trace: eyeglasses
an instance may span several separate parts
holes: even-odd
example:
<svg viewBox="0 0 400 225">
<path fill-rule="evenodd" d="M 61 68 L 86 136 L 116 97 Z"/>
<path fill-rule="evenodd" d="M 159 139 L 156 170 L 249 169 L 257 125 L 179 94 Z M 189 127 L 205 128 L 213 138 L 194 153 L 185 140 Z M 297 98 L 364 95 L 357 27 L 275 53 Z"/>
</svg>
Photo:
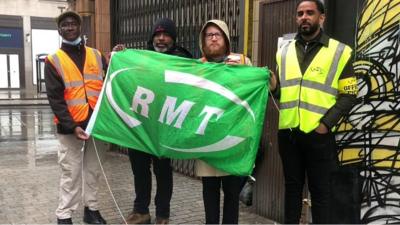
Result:
<svg viewBox="0 0 400 225">
<path fill-rule="evenodd" d="M 211 40 L 213 39 L 214 36 L 216 39 L 220 39 L 222 36 L 222 34 L 220 33 L 206 33 L 205 35 L 206 39 Z"/>
</svg>

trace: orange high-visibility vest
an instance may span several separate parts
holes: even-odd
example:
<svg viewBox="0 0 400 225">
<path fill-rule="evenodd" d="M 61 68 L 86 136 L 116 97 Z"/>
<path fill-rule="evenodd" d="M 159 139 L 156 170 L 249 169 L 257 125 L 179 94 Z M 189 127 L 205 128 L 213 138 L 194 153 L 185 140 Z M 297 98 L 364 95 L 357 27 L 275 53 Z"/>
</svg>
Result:
<svg viewBox="0 0 400 225">
<path fill-rule="evenodd" d="M 89 47 L 85 47 L 86 53 L 83 75 L 73 61 L 64 51 L 60 49 L 54 54 L 48 56 L 48 60 L 54 67 L 62 78 L 65 86 L 64 97 L 70 114 L 75 122 L 81 122 L 87 120 L 89 113 L 89 108 L 94 109 L 103 84 L 103 68 L 100 51 Z M 55 117 L 54 121 L 58 124 L 58 119 Z"/>
</svg>

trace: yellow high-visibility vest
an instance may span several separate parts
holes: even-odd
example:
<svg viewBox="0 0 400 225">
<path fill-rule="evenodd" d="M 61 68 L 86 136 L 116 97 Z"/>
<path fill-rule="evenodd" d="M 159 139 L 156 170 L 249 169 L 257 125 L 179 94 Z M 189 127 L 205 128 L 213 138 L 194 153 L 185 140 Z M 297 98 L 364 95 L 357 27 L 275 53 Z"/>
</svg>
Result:
<svg viewBox="0 0 400 225">
<path fill-rule="evenodd" d="M 83 71 L 83 75 L 73 61 L 64 51 L 60 49 L 54 54 L 47 57 L 49 61 L 54 67 L 62 78 L 65 86 L 64 97 L 70 114 L 75 122 L 81 122 L 87 120 L 89 113 L 89 107 L 94 109 L 103 84 L 103 68 L 100 51 L 89 47 L 85 47 L 86 51 L 85 62 Z M 59 123 L 56 117 L 54 119 L 55 123 Z"/>
<path fill-rule="evenodd" d="M 304 75 L 302 74 L 296 52 L 295 40 L 281 48 L 277 53 L 277 61 L 279 68 L 279 76 L 281 88 L 280 103 L 280 108 L 279 129 L 298 128 L 307 134 L 319 126 L 320 120 L 329 109 L 335 104 L 338 93 L 338 88 L 339 78 L 352 53 L 352 49 L 346 45 L 330 38 L 328 47 L 324 46 L 321 48 L 308 67 Z"/>
</svg>

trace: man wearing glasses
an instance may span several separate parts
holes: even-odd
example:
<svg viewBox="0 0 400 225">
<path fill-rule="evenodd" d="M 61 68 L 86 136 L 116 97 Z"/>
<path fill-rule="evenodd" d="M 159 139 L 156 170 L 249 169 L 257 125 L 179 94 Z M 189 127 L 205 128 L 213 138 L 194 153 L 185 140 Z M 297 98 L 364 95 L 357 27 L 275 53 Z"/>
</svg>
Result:
<svg viewBox="0 0 400 225">
<path fill-rule="evenodd" d="M 220 224 L 220 192 L 221 186 L 224 193 L 223 212 L 222 224 L 238 224 L 239 200 L 239 195 L 241 188 L 242 177 L 228 174 L 212 167 L 203 161 L 197 159 L 196 164 L 196 175 L 202 177 L 203 193 L 203 199 L 205 211 L 205 224 Z M 225 22 L 218 20 L 210 20 L 204 25 L 199 37 L 200 43 L 200 49 L 203 53 L 202 62 L 224 63 L 233 65 L 236 64 L 242 64 L 251 65 L 251 61 L 242 54 L 231 53 L 230 48 L 230 37 L 228 28 Z"/>
</svg>

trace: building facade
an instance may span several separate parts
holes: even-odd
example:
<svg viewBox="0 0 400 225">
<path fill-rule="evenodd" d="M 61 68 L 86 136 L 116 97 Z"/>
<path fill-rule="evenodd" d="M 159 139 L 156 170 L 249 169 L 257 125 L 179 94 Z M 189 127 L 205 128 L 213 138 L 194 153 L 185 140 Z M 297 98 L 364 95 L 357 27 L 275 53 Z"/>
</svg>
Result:
<svg viewBox="0 0 400 225">
<path fill-rule="evenodd" d="M 337 131 L 338 157 L 340 169 L 333 179 L 332 211 L 337 223 L 399 223 L 400 208 L 397 203 L 399 199 L 400 165 L 398 161 L 400 150 L 400 120 L 398 115 L 400 108 L 400 29 L 400 0 L 324 0 L 327 18 L 324 29 L 330 36 L 354 48 L 354 70 L 359 79 L 359 103 L 352 110 L 349 115 L 340 121 Z M 199 26 L 208 19 L 217 18 L 227 21 L 236 42 L 235 50 L 250 56 L 255 66 L 267 66 L 274 71 L 276 66 L 275 57 L 279 39 L 297 32 L 295 21 L 297 0 L 229 0 L 157 1 L 137 0 L 133 1 L 111 0 L 96 0 L 94 4 L 93 44 L 104 52 L 108 52 L 111 46 L 120 42 L 141 48 L 140 42 L 148 38 L 148 29 L 157 17 L 171 17 L 178 22 L 177 27 L 181 30 L 180 44 L 190 49 L 194 55 L 199 56 L 195 46 Z M 261 148 L 266 149 L 263 162 L 257 174 L 254 198 L 254 209 L 260 214 L 276 221 L 283 221 L 283 179 L 276 139 L 278 115 L 276 108 L 270 100 Z M 309 203 L 307 192 L 305 194 L 303 222 L 310 222 L 308 213 Z M 76 0 L 76 10 L 84 6 L 83 1 Z M 126 4 L 131 9 L 114 7 Z M 148 1 L 152 6 L 145 7 Z"/>
<path fill-rule="evenodd" d="M 296 32 L 295 15 L 296 0 L 177 0 L 173 1 L 119 0 L 54 0 L 2 0 L 0 6 L 0 89 L 24 89 L 36 92 L 35 61 L 36 54 L 50 53 L 40 45 L 41 41 L 57 40 L 52 45 L 56 46 L 58 42 L 54 18 L 64 10 L 73 9 L 83 16 L 83 32 L 88 45 L 97 48 L 106 55 L 116 43 L 125 43 L 129 47 L 144 48 L 143 42 L 147 41 L 152 23 L 159 17 L 171 17 L 176 21 L 180 33 L 178 39 L 179 43 L 191 50 L 194 55 L 199 56 L 197 46 L 198 32 L 202 24 L 208 19 L 217 18 L 223 19 L 227 22 L 232 34 L 235 51 L 251 56 L 254 65 L 275 69 L 275 55 L 280 37 Z M 375 223 L 386 222 L 399 223 L 400 208 L 395 203 L 399 200 L 400 167 L 398 156 L 400 149 L 400 123 L 399 119 L 400 69 L 400 0 L 324 0 L 327 7 L 327 19 L 324 29 L 333 37 L 353 47 L 355 73 L 359 76 L 360 102 L 340 123 L 337 131 L 338 159 L 341 164 L 340 187 L 352 194 L 345 203 L 333 199 L 338 207 L 346 210 L 355 223 Z M 261 148 L 267 149 L 262 165 L 257 174 L 257 181 L 255 186 L 254 205 L 257 213 L 277 221 L 283 221 L 283 177 L 278 153 L 276 136 L 278 116 L 276 107 L 269 103 Z M 307 210 L 304 212 L 304 223 L 308 220 Z M 337 223 L 349 223 L 348 219 Z M 336 195 L 343 196 L 344 192 Z"/>
<path fill-rule="evenodd" d="M 65 10 L 69 9 L 69 3 L 65 0 L 52 1 L 50 0 L 4 0 L 0 2 L 0 89 L 10 89 L 23 90 L 28 93 L 32 92 L 36 92 L 37 81 L 39 80 L 36 75 L 36 56 L 39 54 L 47 54 L 58 48 L 60 40 L 58 36 L 55 17 Z"/>
</svg>

